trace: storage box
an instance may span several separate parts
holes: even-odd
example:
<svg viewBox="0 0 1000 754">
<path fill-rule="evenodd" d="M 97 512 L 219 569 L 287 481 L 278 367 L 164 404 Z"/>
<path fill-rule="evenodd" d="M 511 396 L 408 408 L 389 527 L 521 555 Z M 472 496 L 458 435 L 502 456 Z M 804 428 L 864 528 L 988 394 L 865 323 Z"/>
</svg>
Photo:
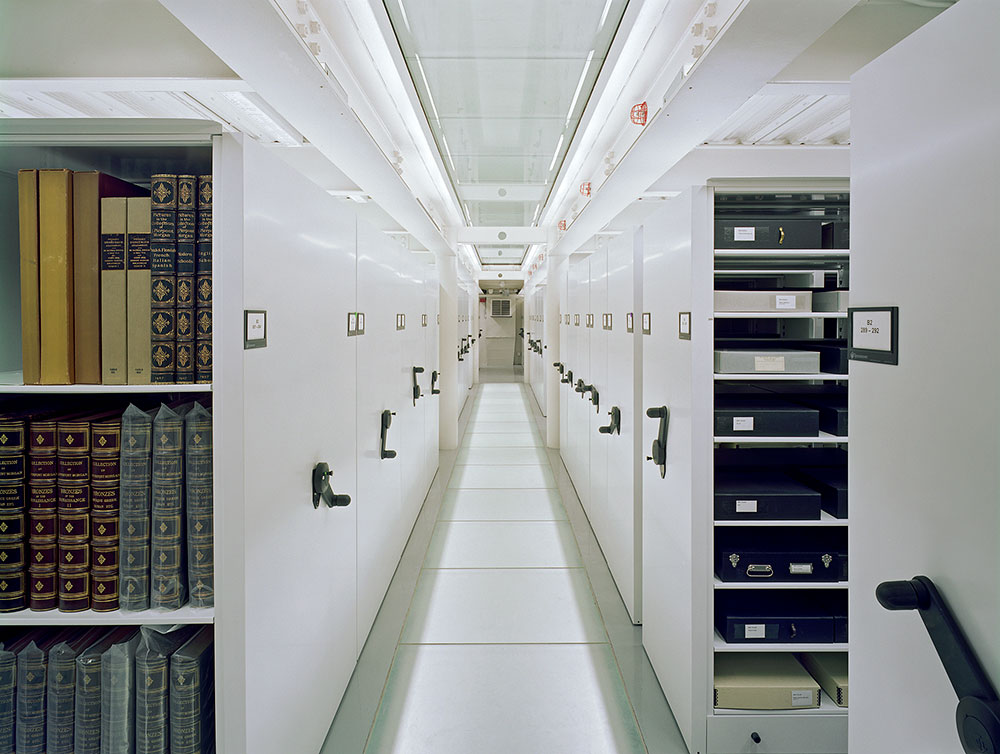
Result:
<svg viewBox="0 0 1000 754">
<path fill-rule="evenodd" d="M 816 520 L 820 518 L 822 496 L 818 491 L 777 471 L 763 472 L 728 470 L 719 469 L 715 475 L 714 503 L 715 521 L 733 520 Z"/>
<path fill-rule="evenodd" d="M 723 290 L 714 292 L 714 307 L 717 312 L 782 312 L 812 312 L 812 291 L 793 291 Z"/>
<path fill-rule="evenodd" d="M 814 312 L 846 312 L 848 308 L 849 291 L 815 291 L 813 295 L 812 307 Z"/>
<path fill-rule="evenodd" d="M 841 528 L 809 530 L 795 527 L 771 529 L 736 527 L 716 528 L 715 557 L 715 569 L 717 577 L 724 582 L 761 582 L 765 581 L 795 583 L 836 582 L 843 580 L 846 573 L 846 530 Z"/>
<path fill-rule="evenodd" d="M 803 467 L 789 472 L 798 480 L 821 494 L 821 508 L 832 516 L 842 519 L 848 517 L 848 495 L 847 472 L 846 466 L 834 467 Z"/>
<path fill-rule="evenodd" d="M 819 432 L 819 411 L 782 400 L 748 395 L 716 395 L 715 416 L 715 436 L 761 436 L 816 437 Z"/>
<path fill-rule="evenodd" d="M 815 351 L 781 349 L 765 350 L 736 350 L 723 349 L 714 351 L 714 368 L 716 373 L 725 374 L 762 373 L 798 373 L 803 374 L 820 372 L 820 354 Z"/>
<path fill-rule="evenodd" d="M 786 400 L 819 411 L 819 430 L 838 436 L 848 436 L 848 393 L 845 387 L 833 384 L 817 385 L 789 385 L 770 385 L 767 389 Z"/>
<path fill-rule="evenodd" d="M 730 644 L 784 644 L 811 643 L 820 644 L 847 642 L 846 590 L 796 591 L 791 587 L 789 590 L 758 590 L 748 591 L 718 590 L 716 596 L 715 626 L 726 642 Z"/>
<path fill-rule="evenodd" d="M 799 656 L 799 660 L 809 673 L 839 707 L 848 707 L 848 655 L 844 653 L 805 653 Z"/>
<path fill-rule="evenodd" d="M 755 654 L 717 653 L 715 657 L 714 690 L 714 707 L 719 708 L 757 710 L 773 710 L 815 708 L 819 706 L 820 687 L 791 653 L 759 653 Z"/>
<path fill-rule="evenodd" d="M 823 244 L 823 221 L 819 219 L 759 219 L 719 218 L 715 220 L 715 248 L 720 249 L 820 249 Z"/>
<path fill-rule="evenodd" d="M 847 341 L 834 339 L 793 340 L 776 337 L 749 337 L 743 338 L 717 337 L 715 344 L 717 349 L 759 349 L 763 350 L 786 349 L 810 351 L 820 353 L 819 371 L 837 374 L 848 374 Z M 721 319 L 716 322 L 717 335 L 722 323 L 741 323 L 741 320 L 729 320 Z M 761 322 L 761 320 L 751 320 L 751 322 Z"/>
</svg>

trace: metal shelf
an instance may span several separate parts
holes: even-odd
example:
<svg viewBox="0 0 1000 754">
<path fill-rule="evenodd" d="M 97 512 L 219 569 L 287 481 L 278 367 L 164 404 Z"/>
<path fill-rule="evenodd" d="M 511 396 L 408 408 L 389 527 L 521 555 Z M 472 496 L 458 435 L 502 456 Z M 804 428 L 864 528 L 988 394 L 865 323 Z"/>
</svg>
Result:
<svg viewBox="0 0 1000 754">
<path fill-rule="evenodd" d="M 813 312 L 791 311 L 787 312 L 777 311 L 742 312 L 721 311 L 723 312 L 714 312 L 713 316 L 717 319 L 839 319 L 845 319 L 849 316 L 847 312 Z"/>
<path fill-rule="evenodd" d="M 0 616 L 0 626 L 83 625 L 167 625 L 178 624 L 193 625 L 214 623 L 214 608 L 196 608 L 187 606 L 173 611 L 151 610 L 135 612 L 114 611 L 106 612 L 95 612 L 91 610 L 78 612 L 40 611 L 25 610 Z"/>
<path fill-rule="evenodd" d="M 817 520 L 764 520 L 760 519 L 754 520 L 717 520 L 713 522 L 715 527 L 821 527 L 838 526 L 843 527 L 848 525 L 848 519 L 838 519 L 825 511 L 821 511 L 821 518 Z"/>
<path fill-rule="evenodd" d="M 715 577 L 713 588 L 717 590 L 765 590 L 784 589 L 807 590 L 835 590 L 848 588 L 850 582 L 789 582 L 775 581 L 737 582 L 724 582 Z"/>
<path fill-rule="evenodd" d="M 800 381 L 805 380 L 846 381 L 850 378 L 847 374 L 825 373 L 734 373 L 730 374 L 724 373 L 714 373 L 714 379 L 724 381 Z"/>
<path fill-rule="evenodd" d="M 0 373 L 0 394 L 149 394 L 172 393 L 193 393 L 212 392 L 212 384 L 206 383 L 126 385 L 100 385 L 84 384 L 62 385 L 24 385 L 21 371 Z"/>
<path fill-rule="evenodd" d="M 796 437 L 739 436 L 714 436 L 713 441 L 717 443 L 763 444 L 848 444 L 848 436 L 835 436 L 825 432 L 820 432 L 818 436 Z"/>
<path fill-rule="evenodd" d="M 716 630 L 715 634 L 714 647 L 715 652 L 768 652 L 772 653 L 787 652 L 847 652 L 850 644 L 844 643 L 736 643 L 730 644 L 725 642 L 722 636 Z"/>
<path fill-rule="evenodd" d="M 714 249 L 715 258 L 739 258 L 752 259 L 759 258 L 808 259 L 821 258 L 848 259 L 850 255 L 850 249 Z"/>
</svg>

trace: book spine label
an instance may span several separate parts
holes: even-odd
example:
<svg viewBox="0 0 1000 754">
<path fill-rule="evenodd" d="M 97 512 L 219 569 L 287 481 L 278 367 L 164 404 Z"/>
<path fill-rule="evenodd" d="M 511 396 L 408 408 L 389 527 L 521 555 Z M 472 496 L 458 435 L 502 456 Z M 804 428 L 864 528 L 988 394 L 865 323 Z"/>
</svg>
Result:
<svg viewBox="0 0 1000 754">
<path fill-rule="evenodd" d="M 21 332 L 23 380 L 25 384 L 40 384 L 40 351 L 39 243 L 38 188 L 38 170 L 18 170 L 18 217 L 20 257 Z"/>
<path fill-rule="evenodd" d="M 126 246 L 127 268 L 127 378 L 128 384 L 150 384 L 151 375 L 150 333 L 149 328 L 151 305 L 150 199 L 143 197 L 129 197 L 127 201 L 127 227 Z"/>
<path fill-rule="evenodd" d="M 126 384 L 127 372 L 126 316 L 126 252 L 125 239 L 127 208 L 126 198 L 110 197 L 101 199 L 101 348 L 102 380 L 103 384 Z"/>
<path fill-rule="evenodd" d="M 26 490 L 24 482 L 7 482 L 0 485 L 0 510 L 19 510 L 25 508 L 26 504 Z"/>
<path fill-rule="evenodd" d="M 91 507 L 92 511 L 95 515 L 99 514 L 108 515 L 117 514 L 120 509 L 120 486 L 117 484 L 105 487 L 92 486 L 91 491 Z M 98 533 L 95 528 L 94 535 L 97 537 Z"/>
<path fill-rule="evenodd" d="M 177 274 L 194 274 L 196 270 L 196 259 L 197 217 L 196 212 L 180 210 L 177 214 Z"/>
<path fill-rule="evenodd" d="M 72 384 L 75 380 L 75 370 L 73 260 L 73 176 L 70 170 L 40 170 L 38 183 L 39 207 L 39 297 L 41 357 L 40 362 L 42 384 Z"/>
</svg>

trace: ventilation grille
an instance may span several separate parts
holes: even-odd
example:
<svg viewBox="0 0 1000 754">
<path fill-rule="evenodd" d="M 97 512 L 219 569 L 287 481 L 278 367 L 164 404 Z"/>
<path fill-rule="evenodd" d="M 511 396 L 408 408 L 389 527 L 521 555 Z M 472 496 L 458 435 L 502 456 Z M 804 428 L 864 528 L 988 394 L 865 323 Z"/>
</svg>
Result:
<svg viewBox="0 0 1000 754">
<path fill-rule="evenodd" d="M 511 300 L 508 298 L 493 298 L 491 301 L 491 316 L 494 318 L 508 318 L 512 316 L 511 311 Z"/>
</svg>

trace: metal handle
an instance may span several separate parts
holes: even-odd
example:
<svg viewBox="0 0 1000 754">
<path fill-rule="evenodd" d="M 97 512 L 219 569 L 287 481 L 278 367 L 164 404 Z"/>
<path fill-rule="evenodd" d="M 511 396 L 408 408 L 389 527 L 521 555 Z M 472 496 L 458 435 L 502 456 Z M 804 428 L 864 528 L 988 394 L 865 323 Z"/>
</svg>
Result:
<svg viewBox="0 0 1000 754">
<path fill-rule="evenodd" d="M 412 388 L 413 405 L 415 406 L 418 399 L 422 396 L 421 389 L 419 385 L 417 375 L 424 373 L 424 368 L 415 366 L 412 369 L 412 379 L 413 383 Z"/>
<path fill-rule="evenodd" d="M 561 376 L 564 372 L 564 366 L 565 365 L 560 362 L 554 362 L 553 367 L 557 369 Z"/>
<path fill-rule="evenodd" d="M 328 464 L 320 462 L 314 468 L 312 474 L 313 500 L 314 508 L 318 508 L 322 501 L 330 508 L 348 506 L 351 502 L 351 496 L 344 494 L 334 494 L 329 482 L 333 475 Z"/>
<path fill-rule="evenodd" d="M 620 425 L 621 413 L 619 407 L 613 406 L 608 413 L 611 418 L 608 425 L 599 427 L 599 433 L 604 434 L 616 434 L 620 435 Z"/>
<path fill-rule="evenodd" d="M 669 409 L 665 406 L 648 408 L 646 412 L 647 417 L 659 420 L 657 439 L 652 442 L 651 455 L 646 457 L 646 460 L 651 461 L 660 467 L 661 478 L 665 478 L 667 457 L 666 453 L 669 422 Z"/>
<path fill-rule="evenodd" d="M 876 598 L 885 609 L 895 611 L 917 609 L 959 700 L 956 716 L 959 738 L 966 753 L 973 754 L 996 751 L 1000 746 L 1000 698 L 971 645 L 944 599 L 930 578 L 916 575 L 912 580 L 882 582 L 876 589 Z"/>
<path fill-rule="evenodd" d="M 395 458 L 397 454 L 394 450 L 386 449 L 387 433 L 392 421 L 392 417 L 396 413 L 386 409 L 381 412 L 381 434 L 380 459 L 390 459 Z"/>
<path fill-rule="evenodd" d="M 573 384 L 573 374 L 572 370 L 567 370 L 565 376 L 560 381 L 561 383 L 566 384 Z"/>
<path fill-rule="evenodd" d="M 435 387 L 437 381 L 439 377 L 438 371 L 434 370 L 431 375 L 432 379 L 431 386 L 431 395 L 437 395 L 441 393 L 441 391 Z"/>
</svg>

